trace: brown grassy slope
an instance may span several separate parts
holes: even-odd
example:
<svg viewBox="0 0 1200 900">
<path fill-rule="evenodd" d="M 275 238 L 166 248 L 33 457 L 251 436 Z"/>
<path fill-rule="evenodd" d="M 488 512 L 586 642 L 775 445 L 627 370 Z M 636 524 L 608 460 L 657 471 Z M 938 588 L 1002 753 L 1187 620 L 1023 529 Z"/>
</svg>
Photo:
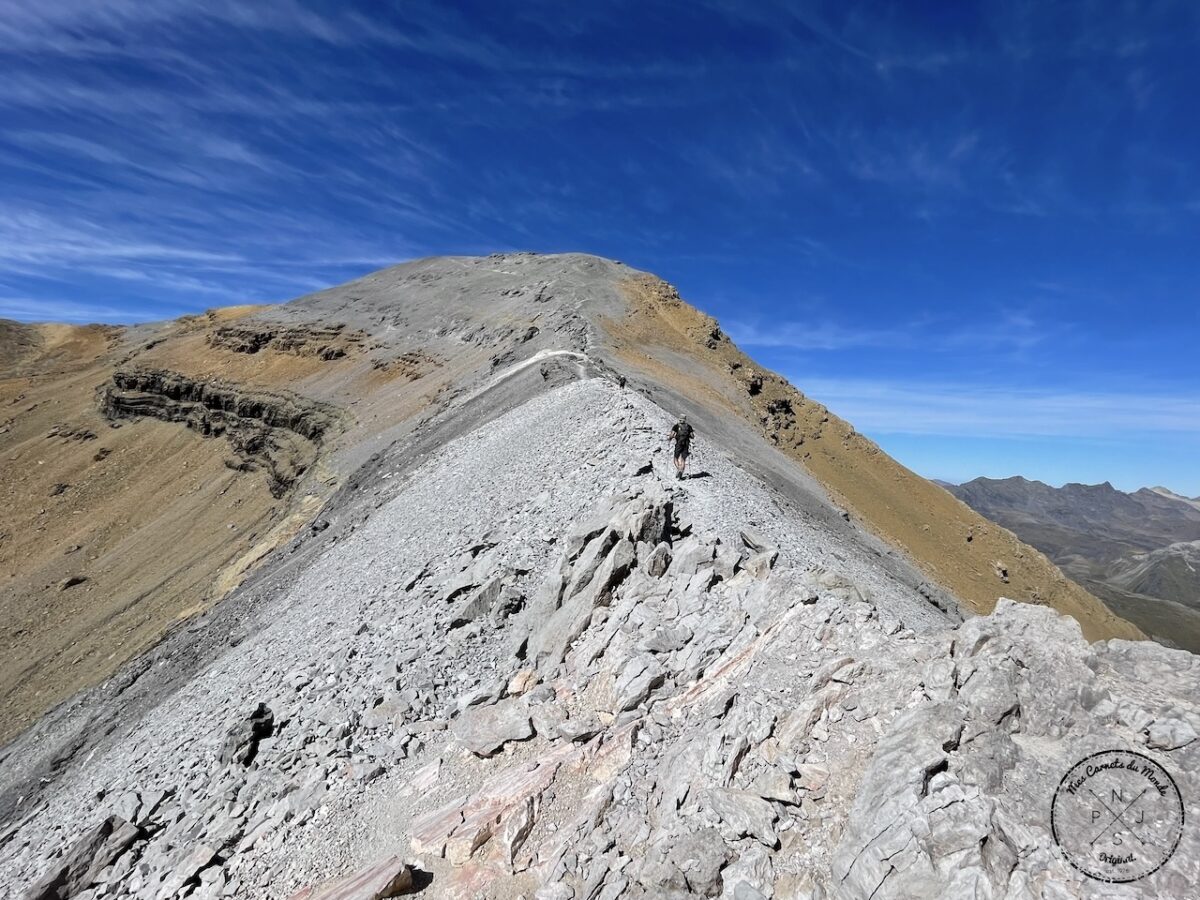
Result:
<svg viewBox="0 0 1200 900">
<path fill-rule="evenodd" d="M 79 689 L 98 682 L 154 642 L 178 619 L 213 599 L 209 589 L 214 576 L 250 551 L 282 516 L 285 504 L 272 497 L 260 473 L 239 473 L 224 465 L 230 451 L 223 440 L 207 439 L 179 425 L 147 419 L 124 421 L 115 429 L 98 410 L 97 391 L 125 355 L 121 329 L 51 325 L 25 329 L 35 342 L 15 353 L 9 341 L 0 360 L 0 647 L 0 741 Z"/>
<path fill-rule="evenodd" d="M 349 329 L 319 336 L 310 347 L 283 340 L 249 353 L 217 338 L 231 325 L 252 332 L 275 329 L 253 318 L 258 307 L 230 307 L 155 325 L 128 329 L 101 326 L 25 325 L 0 320 L 0 651 L 0 744 L 51 706 L 100 681 L 156 642 L 177 622 L 213 604 L 237 585 L 272 549 L 287 542 L 312 518 L 355 462 L 342 454 L 362 454 L 391 429 L 406 428 L 447 397 L 464 374 L 487 363 L 485 351 L 469 348 L 449 358 L 414 348 L 380 349 Z M 224 437 L 206 437 L 180 423 L 140 417 L 112 422 L 101 412 L 101 390 L 116 372 L 140 369 L 175 373 L 195 381 L 308 398 L 341 412 L 340 432 L 327 437 L 302 479 L 281 497 L 272 496 L 265 470 L 239 471 L 236 455 Z M 342 353 L 328 358 L 319 353 L 330 346 Z"/>
<path fill-rule="evenodd" d="M 789 456 L 797 460 L 822 482 L 835 501 L 847 506 L 874 532 L 905 551 L 917 566 L 979 613 L 990 612 L 1000 596 L 1047 605 L 1076 618 L 1088 639 L 1145 637 L 1136 627 L 1112 613 L 1102 602 L 1066 578 L 1043 554 L 1020 542 L 1012 533 L 978 515 L 941 488 L 903 467 L 849 425 L 772 373 L 760 368 L 721 333 L 716 322 L 682 301 L 673 287 L 651 275 L 628 281 L 629 312 L 624 320 L 602 322 L 618 357 L 647 376 L 667 384 L 712 411 L 744 417 Z M 695 377 L 699 366 L 705 377 Z"/>
<path fill-rule="evenodd" d="M 210 332 L 254 310 L 241 306 L 135 330 L 107 327 L 0 323 L 0 648 L 0 741 L 80 689 L 99 682 L 155 642 L 175 623 L 214 602 L 243 579 L 251 567 L 302 527 L 337 484 L 318 461 L 302 489 L 280 498 L 272 496 L 264 472 L 230 468 L 233 454 L 226 439 L 205 437 L 177 423 L 141 418 L 111 422 L 100 412 L 99 391 L 119 368 L 163 368 L 214 379 L 286 390 L 321 371 L 362 365 L 350 359 L 330 362 L 267 350 L 249 356 L 208 344 Z"/>
</svg>

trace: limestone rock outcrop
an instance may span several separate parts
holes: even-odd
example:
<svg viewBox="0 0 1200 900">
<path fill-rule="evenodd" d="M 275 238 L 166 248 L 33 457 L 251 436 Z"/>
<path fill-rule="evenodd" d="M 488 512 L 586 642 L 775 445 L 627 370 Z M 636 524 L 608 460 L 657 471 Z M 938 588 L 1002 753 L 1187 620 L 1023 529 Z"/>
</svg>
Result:
<svg viewBox="0 0 1200 900">
<path fill-rule="evenodd" d="M 343 417 L 333 408 L 287 392 L 252 391 L 217 381 L 205 381 L 162 370 L 133 369 L 116 372 L 101 392 L 100 405 L 104 414 L 111 419 L 150 417 L 179 423 L 206 436 L 225 437 L 236 456 L 238 467 L 251 468 L 262 466 L 267 470 L 272 494 L 281 497 L 312 463 L 324 438 L 338 427 Z"/>
</svg>

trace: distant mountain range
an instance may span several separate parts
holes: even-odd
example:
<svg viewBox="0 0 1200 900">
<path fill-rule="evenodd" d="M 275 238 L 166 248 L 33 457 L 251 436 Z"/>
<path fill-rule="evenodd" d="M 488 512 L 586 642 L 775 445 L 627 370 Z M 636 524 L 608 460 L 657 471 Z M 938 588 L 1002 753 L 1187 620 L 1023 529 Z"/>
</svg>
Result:
<svg viewBox="0 0 1200 900">
<path fill-rule="evenodd" d="M 1099 485 L 1069 484 L 1059 488 L 1020 477 L 1001 479 L 978 478 L 960 485 L 942 483 L 945 488 L 976 511 L 1006 527 L 1050 557 L 1070 577 L 1108 603 L 1112 609 L 1164 643 L 1200 652 L 1200 498 L 1188 498 L 1162 487 L 1144 488 L 1132 493 L 1121 492 L 1107 482 Z"/>
</svg>

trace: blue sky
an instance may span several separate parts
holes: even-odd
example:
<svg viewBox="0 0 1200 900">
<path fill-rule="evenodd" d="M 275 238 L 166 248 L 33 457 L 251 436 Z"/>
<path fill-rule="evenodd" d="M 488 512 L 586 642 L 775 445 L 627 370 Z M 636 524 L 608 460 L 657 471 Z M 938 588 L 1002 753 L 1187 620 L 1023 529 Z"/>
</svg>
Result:
<svg viewBox="0 0 1200 900">
<path fill-rule="evenodd" d="M 917 472 L 952 479 L 1020 473 L 1052 482 L 1109 480 L 1123 489 L 1158 483 L 1200 495 L 1200 115 L 1200 5 L 1189 2 L 797 4 L 689 3 L 333 4 L 158 0 L 0 2 L 0 315 L 29 319 L 135 321 L 232 303 L 282 300 L 415 256 L 517 249 L 593 251 L 660 274 L 720 321 L 747 351 L 853 422 Z"/>
</svg>

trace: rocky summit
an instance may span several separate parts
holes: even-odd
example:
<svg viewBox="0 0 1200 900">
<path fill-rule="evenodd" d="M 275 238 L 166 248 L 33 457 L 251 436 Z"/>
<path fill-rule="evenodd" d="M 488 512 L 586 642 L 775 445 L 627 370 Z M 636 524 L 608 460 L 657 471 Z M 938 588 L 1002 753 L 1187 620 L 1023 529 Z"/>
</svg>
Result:
<svg viewBox="0 0 1200 900">
<path fill-rule="evenodd" d="M 1177 898 L 1189 895 L 1200 867 L 1200 660 L 1150 641 L 1014 536 L 900 466 L 836 416 L 739 352 L 719 328 L 656 278 L 595 256 L 515 254 L 417 261 L 278 307 L 232 309 L 128 330 L 5 325 L 2 381 L 7 535 L 44 530 L 6 543 L 4 748 L 0 753 L 0 892 L 14 898 L 251 898 L 369 900 L 399 896 L 549 900 L 637 898 Z M 1147 762 L 1158 802 L 1103 794 L 1096 819 L 1067 816 L 1063 785 L 1077 763 L 1110 750 Z M 681 412 L 697 430 L 688 477 L 677 481 L 665 437 Z M 1128 856 L 1102 853 L 1119 834 L 1137 843 Z"/>
</svg>

